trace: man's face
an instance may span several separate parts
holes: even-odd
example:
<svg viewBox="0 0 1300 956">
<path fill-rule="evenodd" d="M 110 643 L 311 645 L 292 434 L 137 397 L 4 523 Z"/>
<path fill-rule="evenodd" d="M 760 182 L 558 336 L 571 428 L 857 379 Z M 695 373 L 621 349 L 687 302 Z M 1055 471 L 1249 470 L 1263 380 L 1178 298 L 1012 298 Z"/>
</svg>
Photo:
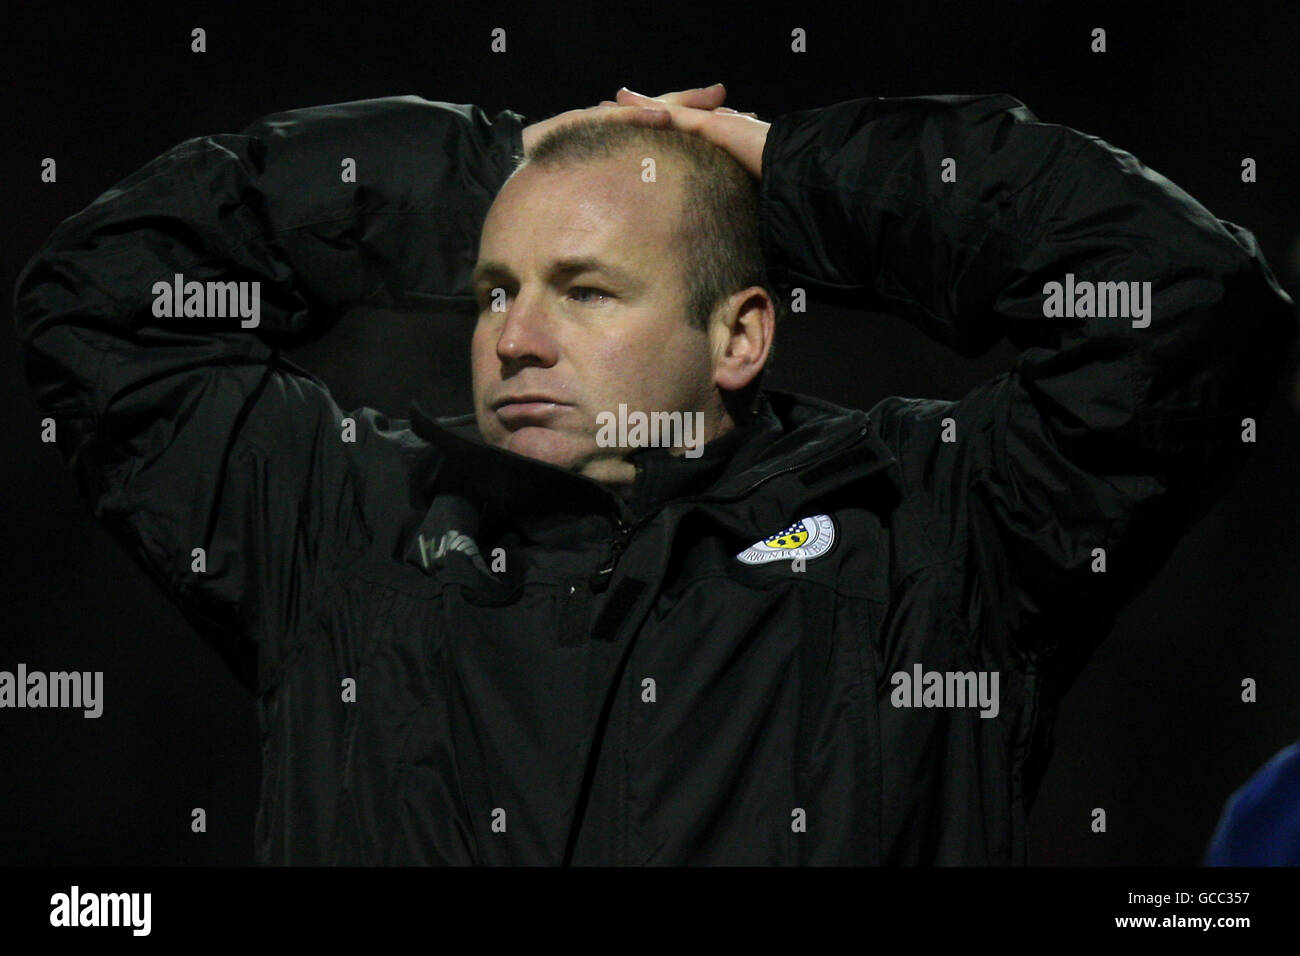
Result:
<svg viewBox="0 0 1300 956">
<path fill-rule="evenodd" d="M 480 310 L 472 344 L 472 376 L 477 423 L 486 442 L 604 481 L 625 482 L 631 467 L 623 461 L 630 448 L 599 448 L 597 415 L 627 405 L 627 411 L 706 411 L 717 406 L 708 336 L 687 323 L 685 269 L 677 228 L 682 184 L 666 179 L 661 163 L 657 182 L 642 182 L 639 156 L 630 150 L 614 158 L 584 165 L 550 169 L 526 167 L 513 176 L 495 199 L 484 225 L 475 284 Z M 491 309 L 496 288 L 498 298 L 505 311 Z"/>
</svg>

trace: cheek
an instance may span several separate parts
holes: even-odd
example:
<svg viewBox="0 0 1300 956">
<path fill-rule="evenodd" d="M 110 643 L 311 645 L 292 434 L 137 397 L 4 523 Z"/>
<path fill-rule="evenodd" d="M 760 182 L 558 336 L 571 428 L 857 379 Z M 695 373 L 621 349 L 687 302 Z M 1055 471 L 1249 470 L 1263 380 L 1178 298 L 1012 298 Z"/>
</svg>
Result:
<svg viewBox="0 0 1300 956">
<path fill-rule="evenodd" d="M 675 330 L 673 334 L 658 342 L 653 360 L 656 373 L 666 397 L 678 404 L 697 398 L 701 388 L 707 386 L 710 377 L 709 342 L 707 337 L 694 330 Z"/>
<path fill-rule="evenodd" d="M 681 406 L 694 394 L 696 380 L 701 373 L 697 347 L 678 338 L 664 328 L 630 342 L 607 341 L 588 355 L 588 368 L 602 378 L 601 389 L 604 406 L 612 410 L 620 403 L 626 403 L 630 409 L 646 411 L 664 410 Z"/>
<path fill-rule="evenodd" d="M 495 355 L 494 340 L 491 334 L 483 324 L 479 323 L 475 326 L 470 345 L 470 361 L 473 390 L 476 396 L 482 386 L 487 381 L 486 374 Z"/>
<path fill-rule="evenodd" d="M 574 355 L 573 362 L 591 397 L 597 399 L 602 408 L 615 408 L 619 402 L 631 403 L 643 395 L 659 376 L 658 359 L 653 349 L 642 348 L 641 343 L 615 337 L 590 339 L 581 350 Z"/>
</svg>

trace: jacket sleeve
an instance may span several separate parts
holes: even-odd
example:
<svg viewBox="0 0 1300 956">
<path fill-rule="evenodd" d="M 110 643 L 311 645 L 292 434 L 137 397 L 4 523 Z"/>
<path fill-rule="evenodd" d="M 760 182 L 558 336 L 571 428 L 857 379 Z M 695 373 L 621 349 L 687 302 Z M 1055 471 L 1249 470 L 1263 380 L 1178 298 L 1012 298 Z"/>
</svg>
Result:
<svg viewBox="0 0 1300 956">
<path fill-rule="evenodd" d="M 333 315 L 353 304 L 473 300 L 468 284 L 481 223 L 521 144 L 522 117 L 505 110 L 492 121 L 478 108 L 402 96 L 290 111 L 262 118 L 242 133 L 191 138 L 155 159 L 58 226 L 20 275 L 13 300 L 25 370 L 41 415 L 54 419 L 57 445 L 95 514 L 175 599 L 240 674 L 263 690 L 272 685 L 304 615 L 345 550 L 369 537 L 366 477 L 411 453 L 411 437 L 368 408 L 354 413 L 355 441 L 345 440 L 344 417 L 322 382 L 279 356 L 280 347 L 324 331 Z M 182 281 L 248 283 L 259 295 L 259 323 L 237 317 L 158 317 L 154 285 Z M 355 162 L 355 181 L 346 178 L 347 161 Z"/>
<path fill-rule="evenodd" d="M 761 219 L 765 252 L 777 288 L 797 286 L 903 316 L 963 355 L 976 355 L 1005 339 L 1021 350 L 1013 370 L 970 391 L 959 402 L 888 398 L 870 413 L 900 464 L 941 556 L 975 563 L 985 588 L 983 618 L 1013 635 L 1021 649 L 1041 654 L 1098 639 L 1121 605 L 1153 576 L 1181 534 L 1224 490 L 1248 452 L 1242 420 L 1260 418 L 1297 331 L 1293 305 L 1271 273 L 1250 233 L 1215 216 L 1168 180 L 1099 138 L 1040 121 L 1018 100 L 999 95 L 864 99 L 782 116 L 771 126 L 763 156 Z M 1068 282 L 1150 282 L 1150 311 L 1146 317 L 1048 317 L 1046 284 Z"/>
</svg>

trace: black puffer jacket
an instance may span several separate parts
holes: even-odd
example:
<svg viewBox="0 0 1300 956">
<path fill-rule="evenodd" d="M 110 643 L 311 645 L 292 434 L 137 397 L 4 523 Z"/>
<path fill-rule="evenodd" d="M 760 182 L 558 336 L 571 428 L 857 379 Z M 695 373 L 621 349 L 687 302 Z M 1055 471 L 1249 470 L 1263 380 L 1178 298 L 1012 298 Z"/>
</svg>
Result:
<svg viewBox="0 0 1300 956">
<path fill-rule="evenodd" d="M 522 117 L 406 96 L 274 114 L 239 134 L 195 138 L 170 150 L 61 225 L 20 276 L 15 308 L 30 382 L 94 511 L 232 660 L 252 648 L 264 741 L 257 856 L 268 863 L 1008 863 L 1024 861 L 1026 809 L 1042 771 L 1056 698 L 1134 589 L 1150 579 L 1183 530 L 1219 495 L 1247 453 L 1242 421 L 1262 412 L 1296 329 L 1293 311 L 1248 232 L 1216 218 L 1169 182 L 1099 139 L 1043 122 L 1007 96 L 864 99 L 778 117 L 763 152 L 762 239 L 775 282 L 899 312 L 966 355 L 1006 338 L 1022 350 L 1014 369 L 953 402 L 890 398 L 865 413 L 772 393 L 755 423 L 693 461 L 643 451 L 640 507 L 583 478 L 481 444 L 471 420 L 390 419 L 370 409 L 341 412 L 319 380 L 283 359 L 278 350 L 350 303 L 466 303 L 480 224 L 520 145 Z M 152 284 L 180 273 L 188 280 L 260 281 L 261 324 L 154 316 Z M 1151 317 L 1046 317 L 1044 285 L 1077 282 L 1151 282 Z M 343 156 L 356 158 L 360 183 L 339 184 Z"/>
</svg>

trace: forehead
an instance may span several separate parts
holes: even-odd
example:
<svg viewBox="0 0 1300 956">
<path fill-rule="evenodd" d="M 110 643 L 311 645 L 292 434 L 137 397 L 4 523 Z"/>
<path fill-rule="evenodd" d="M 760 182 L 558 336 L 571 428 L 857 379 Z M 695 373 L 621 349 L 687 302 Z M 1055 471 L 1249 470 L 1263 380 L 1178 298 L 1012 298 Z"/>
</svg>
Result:
<svg viewBox="0 0 1300 956">
<path fill-rule="evenodd" d="M 641 152 L 627 150 L 615 156 L 582 164 L 548 167 L 525 166 L 508 181 L 494 201 L 484 225 L 482 251 L 492 250 L 492 257 L 531 255 L 549 258 L 600 252 L 617 256 L 628 265 L 648 254 L 663 253 L 676 243 L 681 194 L 681 180 L 657 161 L 653 182 L 644 181 Z"/>
</svg>

